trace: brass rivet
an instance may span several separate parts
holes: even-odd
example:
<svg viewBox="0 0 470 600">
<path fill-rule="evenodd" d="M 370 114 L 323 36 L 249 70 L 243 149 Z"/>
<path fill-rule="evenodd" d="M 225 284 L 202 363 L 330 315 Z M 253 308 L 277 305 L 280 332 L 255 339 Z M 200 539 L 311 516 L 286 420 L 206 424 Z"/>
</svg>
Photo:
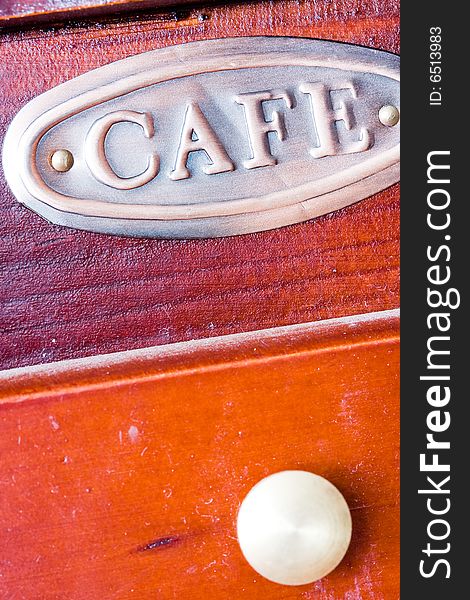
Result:
<svg viewBox="0 0 470 600">
<path fill-rule="evenodd" d="M 74 159 L 72 153 L 68 150 L 64 149 L 60 149 L 55 151 L 52 155 L 50 159 L 50 163 L 52 167 L 56 171 L 61 172 L 65 172 L 69 171 L 72 167 L 74 163 Z"/>
<path fill-rule="evenodd" d="M 398 123 L 400 118 L 400 114 L 398 108 L 392 105 L 385 105 L 380 108 L 378 115 L 380 122 L 385 126 L 389 127 L 393 127 Z"/>
</svg>

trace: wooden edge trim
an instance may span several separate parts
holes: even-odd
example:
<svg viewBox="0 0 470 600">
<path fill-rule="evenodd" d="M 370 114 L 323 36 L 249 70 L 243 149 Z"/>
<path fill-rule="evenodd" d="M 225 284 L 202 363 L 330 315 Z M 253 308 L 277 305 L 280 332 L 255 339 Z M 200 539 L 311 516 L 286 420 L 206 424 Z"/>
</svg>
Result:
<svg viewBox="0 0 470 600">
<path fill-rule="evenodd" d="M 42 1 L 16 9 L 0 10 L 0 30 L 28 26 L 54 24 L 66 21 L 71 22 L 97 17 L 110 17 L 117 16 L 127 13 L 163 9 L 169 10 L 183 8 L 183 6 L 188 9 L 197 4 L 202 4 L 201 0 L 117 0 L 106 2 L 94 0 L 82 0 L 74 5 L 70 2 L 56 8 L 51 8 L 50 3 Z M 206 4 L 214 3 L 214 0 L 204 0 Z"/>
<path fill-rule="evenodd" d="M 8 404 L 83 391 L 93 389 L 130 384 L 134 381 L 156 380 L 166 377 L 205 370 L 220 370 L 255 362 L 269 362 L 300 354 L 309 354 L 366 344 L 377 344 L 399 340 L 399 309 L 391 310 L 300 324 L 171 344 L 46 364 L 0 371 L 0 404 Z"/>
</svg>

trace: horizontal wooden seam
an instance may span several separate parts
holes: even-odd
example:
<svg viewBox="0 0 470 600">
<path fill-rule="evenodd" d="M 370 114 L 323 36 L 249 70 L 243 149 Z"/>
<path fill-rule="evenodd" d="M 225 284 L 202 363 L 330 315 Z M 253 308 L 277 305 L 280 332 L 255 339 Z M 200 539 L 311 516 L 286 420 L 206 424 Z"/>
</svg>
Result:
<svg viewBox="0 0 470 600">
<path fill-rule="evenodd" d="M 116 353 L 63 361 L 30 367 L 23 367 L 0 372 L 0 404 L 8 404 L 58 396 L 113 387 L 130 385 L 135 382 L 149 382 L 175 376 L 190 375 L 203 371 L 219 371 L 231 368 L 240 368 L 257 363 L 266 365 L 295 357 L 307 357 L 315 354 L 374 345 L 395 344 L 399 342 L 399 310 L 393 310 L 338 318 L 304 324 L 299 324 L 245 333 L 227 335 Z M 186 360 L 192 358 L 200 351 L 200 364 L 187 364 Z M 135 371 L 127 376 L 121 375 L 128 366 Z M 384 326 L 389 327 L 382 337 Z"/>
</svg>

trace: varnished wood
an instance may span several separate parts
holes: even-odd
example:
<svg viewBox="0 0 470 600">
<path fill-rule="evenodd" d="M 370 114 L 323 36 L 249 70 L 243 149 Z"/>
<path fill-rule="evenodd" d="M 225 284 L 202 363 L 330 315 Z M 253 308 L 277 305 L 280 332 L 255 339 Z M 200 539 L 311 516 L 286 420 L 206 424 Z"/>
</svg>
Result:
<svg viewBox="0 0 470 600">
<path fill-rule="evenodd" d="M 398 185 L 354 206 L 304 224 L 268 232 L 227 239 L 190 242 L 142 241 L 74 231 L 48 224 L 16 202 L 0 174 L 1 253 L 3 280 L 0 290 L 1 313 L 0 366 L 4 368 L 294 323 L 398 307 L 399 300 L 398 243 L 399 192 Z M 110 22 L 96 22 L 46 31 L 34 30 L 3 34 L 0 47 L 0 67 L 2 71 L 0 131 L 4 132 L 19 107 L 37 94 L 90 69 L 139 52 L 191 40 L 244 35 L 293 35 L 346 41 L 397 52 L 399 45 L 398 1 L 383 2 L 313 1 L 298 2 L 285 0 L 274 2 L 252 2 L 205 8 L 206 20 L 168 21 L 153 14 L 133 20 L 126 19 Z"/>
<path fill-rule="evenodd" d="M 398 316 L 393 312 L 191 343 L 3 373 L 0 377 L 0 452 L 2 459 L 0 506 L 0 597 L 81 599 L 112 598 L 166 599 L 299 598 L 398 599 L 398 516 Z M 256 574 L 243 559 L 236 540 L 235 521 L 239 503 L 252 486 L 268 473 L 295 468 L 310 470 L 328 478 L 344 495 L 353 513 L 353 542 L 344 560 L 332 574 L 313 585 L 289 588 L 271 583 Z"/>
<path fill-rule="evenodd" d="M 113 15 L 118 15 L 125 12 L 132 12 L 165 7 L 174 7 L 178 12 L 168 15 L 168 19 L 179 20 L 184 20 L 186 16 L 180 8 L 185 5 L 201 3 L 210 4 L 213 0 L 52 0 L 0 0 L 0 28 L 12 28 L 40 24 L 54 24 L 61 21 L 67 21 Z M 188 18 L 195 18 L 189 12 Z"/>
</svg>

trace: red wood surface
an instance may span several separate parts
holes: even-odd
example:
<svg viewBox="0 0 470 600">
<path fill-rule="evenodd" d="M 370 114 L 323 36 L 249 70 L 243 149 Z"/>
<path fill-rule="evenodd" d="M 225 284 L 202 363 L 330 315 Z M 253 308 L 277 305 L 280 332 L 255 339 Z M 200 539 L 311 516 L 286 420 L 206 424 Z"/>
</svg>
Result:
<svg viewBox="0 0 470 600">
<path fill-rule="evenodd" d="M 54 23 L 58 21 L 73 20 L 104 15 L 111 15 L 125 12 L 173 6 L 176 10 L 182 5 L 202 3 L 210 4 L 211 0 L 0 0 L 0 28 L 8 28 L 40 23 Z"/>
<path fill-rule="evenodd" d="M 5 368 L 249 330 L 393 308 L 399 305 L 399 190 L 397 186 L 353 206 L 310 222 L 269 232 L 225 239 L 182 242 L 126 239 L 71 230 L 49 224 L 14 200 L 0 171 L 0 259 L 2 266 L 0 289 L 0 368 Z M 144 17 L 45 30 L 34 29 L 2 35 L 0 46 L 0 139 L 17 110 L 31 98 L 57 84 L 108 62 L 155 48 L 199 39 L 248 35 L 286 35 L 316 37 L 356 43 L 397 52 L 399 45 L 398 0 L 305 0 L 251 2 L 204 8 L 205 20 L 200 21 L 195 12 L 191 18 L 177 22 L 160 13 Z"/>
<path fill-rule="evenodd" d="M 1 374 L 0 379 L 0 452 L 2 463 L 0 485 L 0 594 L 1 598 L 76 600 L 116 599 L 236 599 L 395 600 L 399 597 L 398 360 L 398 316 L 385 314 L 202 341 Z M 236 538 L 236 517 L 239 503 L 258 480 L 275 471 L 300 468 L 325 476 L 342 491 L 352 511 L 353 539 L 344 561 L 329 576 L 311 586 L 283 587 L 259 577 L 243 559 Z"/>
</svg>

